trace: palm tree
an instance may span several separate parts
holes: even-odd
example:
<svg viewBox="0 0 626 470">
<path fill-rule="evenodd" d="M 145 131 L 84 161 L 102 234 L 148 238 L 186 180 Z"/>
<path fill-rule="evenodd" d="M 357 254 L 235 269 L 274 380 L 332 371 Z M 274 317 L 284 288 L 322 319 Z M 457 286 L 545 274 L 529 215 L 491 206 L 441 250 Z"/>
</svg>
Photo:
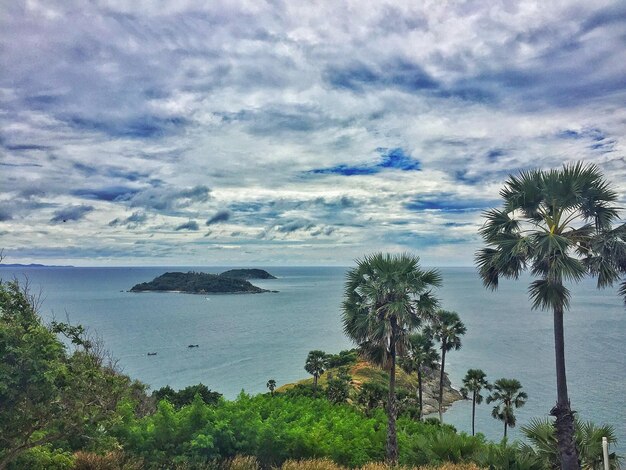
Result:
<svg viewBox="0 0 626 470">
<path fill-rule="evenodd" d="M 488 210 L 484 215 L 487 221 L 479 231 L 488 246 L 477 253 L 476 260 L 480 274 L 486 287 L 496 290 L 500 276 L 516 279 L 527 267 L 536 278 L 530 285 L 529 291 L 533 309 L 552 310 L 554 327 L 557 393 L 557 403 L 550 413 L 557 418 L 555 424 L 562 469 L 580 469 L 574 437 L 574 416 L 570 407 L 566 378 L 563 313 L 569 308 L 570 292 L 564 285 L 564 281 L 579 281 L 586 275 L 597 276 L 598 288 L 612 286 L 626 271 L 626 224 L 613 229 L 612 224 L 618 219 L 617 194 L 605 180 L 597 166 L 578 162 L 556 170 L 537 170 L 523 171 L 517 176 L 510 176 L 500 193 L 504 202 L 503 208 Z M 626 281 L 621 283 L 620 294 L 626 295 Z"/>
<path fill-rule="evenodd" d="M 521 383 L 515 379 L 507 379 L 503 378 L 495 381 L 493 385 L 492 392 L 487 398 L 487 403 L 497 402 L 492 411 L 492 416 L 504 422 L 504 438 L 507 438 L 507 427 L 514 427 L 516 423 L 516 418 L 514 414 L 514 409 L 522 407 L 525 404 L 528 397 L 526 393 L 521 391 L 522 387 Z"/>
<path fill-rule="evenodd" d="M 276 388 L 276 383 L 275 379 L 269 379 L 266 385 L 266 386 L 269 390 L 272 397 L 274 395 L 274 391 Z"/>
<path fill-rule="evenodd" d="M 486 379 L 486 373 L 479 369 L 469 369 L 466 374 L 463 380 L 464 387 L 460 391 L 466 399 L 471 391 L 472 395 L 472 435 L 475 435 L 475 405 L 482 403 L 483 397 L 480 392 L 484 388 L 491 391 L 491 386 Z"/>
<path fill-rule="evenodd" d="M 426 368 L 433 368 L 437 365 L 440 358 L 438 353 L 434 348 L 434 343 L 431 337 L 425 334 L 413 334 L 408 337 L 409 342 L 407 350 L 407 356 L 401 359 L 400 364 L 404 371 L 408 373 L 417 372 L 418 384 L 419 420 L 423 419 L 423 373 Z"/>
<path fill-rule="evenodd" d="M 453 350 L 459 350 L 461 347 L 461 336 L 466 333 L 466 328 L 460 319 L 459 315 L 455 312 L 442 310 L 438 310 L 432 320 L 432 325 L 425 330 L 434 338 L 441 343 L 441 361 L 438 402 L 440 422 L 443 422 L 442 416 L 443 412 L 442 406 L 443 400 L 443 387 L 446 352 Z"/>
<path fill-rule="evenodd" d="M 305 370 L 314 377 L 314 389 L 317 389 L 318 379 L 325 371 L 327 359 L 326 353 L 320 350 L 314 350 L 309 352 L 306 361 L 305 366 Z"/>
<path fill-rule="evenodd" d="M 389 386 L 387 406 L 388 424 L 386 453 L 388 461 L 392 464 L 397 463 L 398 451 L 396 429 L 395 377 L 397 357 L 407 350 L 409 334 L 420 325 L 420 317 L 436 308 L 437 302 L 430 292 L 432 288 L 441 285 L 441 275 L 435 270 L 424 271 L 420 267 L 418 257 L 410 254 L 397 255 L 377 253 L 357 261 L 357 266 L 348 272 L 344 298 L 342 318 L 344 330 L 349 337 L 365 350 L 379 349 L 382 353 L 380 362 L 389 369 Z"/>
</svg>

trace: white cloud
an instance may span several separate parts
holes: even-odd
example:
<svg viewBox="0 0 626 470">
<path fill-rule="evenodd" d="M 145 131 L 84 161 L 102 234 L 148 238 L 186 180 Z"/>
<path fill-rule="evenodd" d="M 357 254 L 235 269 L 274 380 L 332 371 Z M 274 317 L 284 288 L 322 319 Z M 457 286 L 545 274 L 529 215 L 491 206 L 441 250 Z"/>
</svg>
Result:
<svg viewBox="0 0 626 470">
<path fill-rule="evenodd" d="M 499 187 L 509 173 L 532 166 L 553 167 L 579 158 L 599 164 L 623 195 L 626 191 L 624 128 L 626 88 L 625 8 L 620 1 L 547 3 L 504 1 L 497 4 L 385 1 L 364 9 L 361 2 L 134 2 L 32 2 L 23 7 L 3 5 L 0 22 L 0 153 L 0 223 L 6 255 L 26 260 L 96 264 L 105 259 L 123 263 L 347 263 L 371 250 L 415 250 L 427 263 L 469 264 L 478 242 L 476 233 L 482 207 L 497 202 Z M 380 167 L 381 149 L 398 149 L 419 163 L 421 172 Z M 217 214 L 230 214 L 209 228 L 202 225 Z M 70 213 L 71 225 L 49 221 Z"/>
</svg>

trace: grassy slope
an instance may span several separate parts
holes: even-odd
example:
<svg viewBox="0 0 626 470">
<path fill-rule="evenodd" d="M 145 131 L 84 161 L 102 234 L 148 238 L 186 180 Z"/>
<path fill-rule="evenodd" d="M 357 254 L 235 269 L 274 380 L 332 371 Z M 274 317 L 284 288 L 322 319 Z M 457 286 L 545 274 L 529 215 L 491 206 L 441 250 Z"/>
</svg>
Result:
<svg viewBox="0 0 626 470">
<path fill-rule="evenodd" d="M 387 385 L 389 381 L 389 374 L 384 370 L 364 360 L 360 360 L 355 364 L 349 367 L 349 373 L 352 378 L 352 384 L 358 391 L 363 383 L 370 382 L 375 382 L 383 385 Z M 436 411 L 436 398 L 438 395 L 438 389 L 439 371 L 431 371 L 424 379 L 424 407 L 425 415 Z M 417 374 L 406 374 L 399 366 L 396 370 L 396 385 L 398 390 L 404 389 L 412 393 L 416 393 L 417 389 Z M 448 406 L 453 402 L 462 399 L 459 392 L 451 388 L 448 381 L 444 379 L 444 405 Z M 319 378 L 318 383 L 322 389 L 326 386 L 329 375 L 337 376 L 339 372 L 338 367 L 327 371 Z M 297 384 L 313 384 L 313 378 L 311 377 L 297 382 L 283 385 L 277 389 L 278 392 L 285 391 L 293 387 Z"/>
</svg>

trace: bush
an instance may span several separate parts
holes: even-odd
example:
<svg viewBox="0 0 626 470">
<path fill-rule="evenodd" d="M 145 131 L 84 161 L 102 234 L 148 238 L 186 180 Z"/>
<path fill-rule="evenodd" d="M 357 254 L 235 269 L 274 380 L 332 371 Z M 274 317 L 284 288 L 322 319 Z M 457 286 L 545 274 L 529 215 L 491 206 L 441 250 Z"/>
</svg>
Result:
<svg viewBox="0 0 626 470">
<path fill-rule="evenodd" d="M 74 455 L 74 463 L 73 470 L 140 470 L 144 468 L 142 462 L 120 451 L 114 451 L 101 455 L 95 453 L 78 451 Z"/>
<path fill-rule="evenodd" d="M 8 468 L 12 470 L 24 469 L 35 470 L 65 470 L 72 469 L 74 464 L 74 457 L 68 452 L 58 449 L 54 449 L 49 445 L 44 446 L 39 446 L 29 449 L 19 456 Z"/>
</svg>

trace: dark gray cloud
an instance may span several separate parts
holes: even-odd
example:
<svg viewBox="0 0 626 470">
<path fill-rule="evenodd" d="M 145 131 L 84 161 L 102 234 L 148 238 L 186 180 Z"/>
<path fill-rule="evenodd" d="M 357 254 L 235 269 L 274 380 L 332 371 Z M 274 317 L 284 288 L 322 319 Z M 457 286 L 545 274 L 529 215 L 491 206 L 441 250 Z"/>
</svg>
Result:
<svg viewBox="0 0 626 470">
<path fill-rule="evenodd" d="M 440 88 L 440 84 L 434 79 L 418 64 L 402 58 L 394 58 L 393 60 L 384 62 L 378 65 L 369 65 L 359 62 L 347 65 L 330 66 L 325 73 L 325 77 L 328 83 L 334 87 L 346 89 L 358 92 L 364 92 L 368 87 L 387 88 L 396 88 L 410 93 L 426 90 L 432 90 Z"/>
<path fill-rule="evenodd" d="M 192 231 L 197 231 L 199 230 L 199 226 L 197 222 L 195 221 L 189 221 L 187 222 L 179 225 L 174 229 L 177 231 L 185 230 Z"/>
<path fill-rule="evenodd" d="M 139 189 L 117 186 L 107 187 L 95 189 L 76 189 L 71 192 L 72 195 L 85 199 L 89 199 L 107 201 L 124 201 L 129 199 L 140 190 Z"/>
<path fill-rule="evenodd" d="M 9 212 L 7 208 L 1 207 L 0 208 L 0 222 L 8 221 L 12 219 L 13 217 L 13 215 Z"/>
<path fill-rule="evenodd" d="M 94 210 L 94 207 L 89 205 L 73 205 L 55 211 L 53 216 L 50 220 L 50 222 L 55 223 L 74 221 L 77 221 L 82 219 L 89 213 Z"/>
<path fill-rule="evenodd" d="M 219 223 L 228 221 L 230 219 L 231 215 L 230 211 L 223 210 L 219 211 L 214 215 L 206 221 L 206 226 L 211 225 Z"/>
<path fill-rule="evenodd" d="M 125 226 L 129 228 L 135 228 L 139 226 L 144 224 L 148 219 L 147 214 L 138 211 L 131 214 L 131 215 L 126 218 L 120 219 L 121 218 L 116 218 L 110 221 L 108 225 L 112 227 L 121 226 Z"/>
<path fill-rule="evenodd" d="M 139 191 L 130 198 L 129 203 L 131 207 L 141 207 L 157 211 L 169 212 L 186 208 L 194 204 L 206 202 L 211 198 L 211 190 L 206 186 L 202 185 L 198 185 L 190 188 L 181 189 L 173 187 L 164 187 L 158 186 Z"/>
</svg>

